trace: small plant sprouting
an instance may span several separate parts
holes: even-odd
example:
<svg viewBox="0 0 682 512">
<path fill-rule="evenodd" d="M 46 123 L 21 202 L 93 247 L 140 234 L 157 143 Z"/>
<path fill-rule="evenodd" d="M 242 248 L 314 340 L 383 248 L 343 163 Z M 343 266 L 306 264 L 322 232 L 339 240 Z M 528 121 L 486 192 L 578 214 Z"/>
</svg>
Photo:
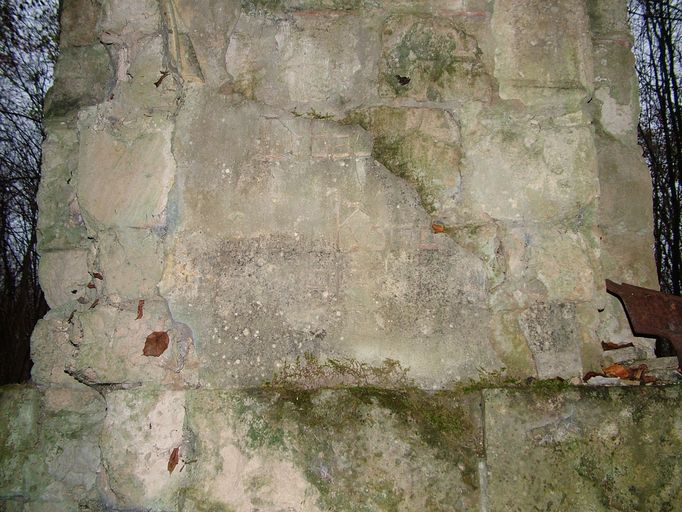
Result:
<svg viewBox="0 0 682 512">
<path fill-rule="evenodd" d="M 407 376 L 408 368 L 403 368 L 398 360 L 385 359 L 381 366 L 375 366 L 349 358 L 327 358 L 324 363 L 320 363 L 315 355 L 305 352 L 302 358 L 298 356 L 294 363 L 287 364 L 266 384 L 271 387 L 294 387 L 302 389 L 314 389 L 324 387 L 371 386 L 386 388 L 402 388 L 414 385 Z"/>
<path fill-rule="evenodd" d="M 313 108 L 310 108 L 308 112 L 306 113 L 299 112 L 295 109 L 291 111 L 291 115 L 292 114 L 297 117 L 304 117 L 309 119 L 324 120 L 332 119 L 334 118 L 333 114 L 325 114 L 318 112 Z"/>
</svg>

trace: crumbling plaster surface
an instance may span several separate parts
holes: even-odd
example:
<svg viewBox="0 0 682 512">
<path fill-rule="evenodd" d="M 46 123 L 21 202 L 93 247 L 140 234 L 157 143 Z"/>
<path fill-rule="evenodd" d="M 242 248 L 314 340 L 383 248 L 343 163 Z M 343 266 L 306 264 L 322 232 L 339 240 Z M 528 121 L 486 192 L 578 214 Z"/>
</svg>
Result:
<svg viewBox="0 0 682 512">
<path fill-rule="evenodd" d="M 402 422 L 395 405 L 433 407 L 434 396 L 422 393 L 492 374 L 518 378 L 575 377 L 599 365 L 601 341 L 633 340 L 619 304 L 604 293 L 604 278 L 655 287 L 651 242 L 650 184 L 636 144 L 637 93 L 624 0 L 63 0 L 61 54 L 47 105 L 43 176 L 39 193 L 40 278 L 51 311 L 38 323 L 32 339 L 33 379 L 41 391 L 21 391 L 22 419 L 33 413 L 79 415 L 78 403 L 90 411 L 75 428 L 56 425 L 58 436 L 74 438 L 75 480 L 64 481 L 49 464 L 34 487 L 11 479 L 0 503 L 23 502 L 31 510 L 72 510 L 77 488 L 89 510 L 185 510 L 468 510 L 494 502 L 481 492 L 488 474 L 474 435 L 485 415 L 451 438 L 454 456 L 442 457 L 414 433 L 421 420 Z M 326 429 L 331 419 L 305 415 L 291 398 L 251 397 L 245 391 L 290 374 L 305 359 L 342 372 L 337 380 L 300 370 L 295 383 L 306 388 L 329 385 L 410 386 L 409 400 L 379 391 L 324 391 L 301 399 L 362 418 L 357 438 L 333 441 L 310 423 L 316 417 Z M 166 332 L 170 346 L 159 358 L 142 355 L 146 337 Z M 182 446 L 184 470 L 168 475 L 165 465 L 173 446 Z M 429 409 L 427 421 L 449 432 L 456 417 Z M 342 482 L 356 459 L 368 473 Z M 256 430 L 222 426 L 241 424 L 240 413 L 254 420 Z M 307 438 L 298 452 L 288 440 L 293 431 Z M 651 352 L 650 341 L 634 339 L 639 356 Z M 493 408 L 506 409 L 505 395 L 487 397 Z M 391 380 L 395 369 L 408 369 L 409 382 Z M 384 447 L 367 458 L 359 449 L 366 444 Z M 504 473 L 507 462 L 500 458 L 489 475 Z M 513 494 L 500 476 L 498 497 Z M 425 504 L 423 489 L 431 485 L 433 500 Z M 415 465 L 399 466 L 408 453 Z"/>
<path fill-rule="evenodd" d="M 627 322 L 602 287 L 605 276 L 651 286 L 649 189 L 635 142 L 636 97 L 623 2 L 567 0 L 547 2 L 480 1 L 436 2 L 213 0 L 201 4 L 180 0 L 133 2 L 76 0 L 64 2 L 62 48 L 55 86 L 49 97 L 44 176 L 40 192 L 41 275 L 53 321 L 67 319 L 72 356 L 43 363 L 88 373 L 88 381 L 139 382 L 135 371 L 112 372 L 103 345 L 112 344 L 111 358 L 157 377 L 171 366 L 134 354 L 144 329 L 165 330 L 180 324 L 192 330 L 192 378 L 163 377 L 218 388 L 259 384 L 296 356 L 345 357 L 377 365 L 387 358 L 399 360 L 420 384 L 430 387 L 478 377 L 480 371 L 505 371 L 514 376 L 573 377 L 598 364 L 599 341 L 627 338 Z M 140 299 L 165 311 L 155 320 L 135 320 Z M 83 318 L 102 317 L 83 337 Z M 433 221 L 444 227 L 443 234 L 432 231 Z"/>
</svg>

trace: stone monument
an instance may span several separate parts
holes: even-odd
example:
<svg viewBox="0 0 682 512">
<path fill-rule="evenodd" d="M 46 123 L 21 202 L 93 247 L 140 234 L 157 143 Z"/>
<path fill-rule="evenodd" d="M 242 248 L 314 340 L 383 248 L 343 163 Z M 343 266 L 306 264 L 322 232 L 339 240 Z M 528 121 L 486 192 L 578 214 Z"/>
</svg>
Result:
<svg viewBox="0 0 682 512">
<path fill-rule="evenodd" d="M 101 510 L 308 510 L 501 510 L 504 491 L 487 498 L 487 464 L 480 427 L 511 399 L 493 392 L 488 413 L 480 415 L 480 396 L 453 400 L 438 391 L 493 375 L 517 379 L 573 378 L 600 367 L 601 341 L 633 341 L 619 303 L 605 293 L 605 278 L 654 287 L 650 180 L 637 145 L 638 93 L 624 0 L 63 0 L 61 52 L 47 106 L 43 177 L 39 194 L 40 278 L 51 311 L 37 325 L 32 342 L 34 389 L 27 390 L 10 428 L 39 432 L 30 418 L 43 418 L 41 462 L 15 483 L 31 510 Z M 490 446 L 504 446 L 504 436 L 491 429 Z M 577 489 L 588 497 L 571 503 L 579 510 L 597 496 Z M 635 339 L 636 348 L 646 356 L 651 342 Z M 590 432 L 590 419 L 575 427 Z"/>
</svg>

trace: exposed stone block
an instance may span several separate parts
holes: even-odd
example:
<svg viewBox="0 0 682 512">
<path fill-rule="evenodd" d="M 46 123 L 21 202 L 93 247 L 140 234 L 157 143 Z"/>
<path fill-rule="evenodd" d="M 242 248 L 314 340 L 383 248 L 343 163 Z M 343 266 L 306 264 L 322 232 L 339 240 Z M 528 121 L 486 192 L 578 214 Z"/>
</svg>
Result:
<svg viewBox="0 0 682 512">
<path fill-rule="evenodd" d="M 114 118 L 100 120 L 96 109 L 83 118 L 80 125 L 80 152 L 77 179 L 77 192 L 80 206 L 87 224 L 94 229 L 110 227 L 135 228 L 150 228 L 164 225 L 168 195 L 174 180 L 175 162 L 170 148 L 173 125 L 160 114 L 131 121 Z"/>
<path fill-rule="evenodd" d="M 240 16 L 241 6 L 239 0 L 209 0 L 198 9 L 196 2 L 191 0 L 172 0 L 164 10 L 172 31 L 169 35 L 169 42 L 181 74 L 186 79 L 199 79 L 212 86 L 223 85 L 228 79 L 225 58 L 233 29 Z"/>
<path fill-rule="evenodd" d="M 2 451 L 0 473 L 0 509 L 30 511 L 77 510 L 79 501 L 96 498 L 95 484 L 100 468 L 99 436 L 104 416 L 104 403 L 98 393 L 83 386 L 66 388 L 55 387 L 42 391 L 25 385 L 0 388 L 0 402 L 3 419 L 0 425 L 0 447 Z"/>
<path fill-rule="evenodd" d="M 74 186 L 70 182 L 77 165 L 78 142 L 76 132 L 65 122 L 49 123 L 48 135 L 43 144 L 43 154 L 41 180 L 37 198 L 39 210 L 38 229 L 38 245 L 41 252 L 55 250 L 85 248 L 87 235 L 77 200 Z"/>
<path fill-rule="evenodd" d="M 288 508 L 305 511 L 338 510 L 381 509 L 387 506 L 403 506 L 410 510 L 459 510 L 473 507 L 478 499 L 476 446 L 480 439 L 480 421 L 475 399 L 456 400 L 446 394 L 433 396 L 418 390 L 405 392 L 364 389 L 314 392 L 293 391 L 282 393 L 262 391 L 228 393 L 205 391 L 172 392 L 148 390 L 115 391 L 107 394 L 108 413 L 102 438 L 102 451 L 110 488 L 119 507 L 190 511 L 207 505 L 239 510 L 256 507 L 266 510 Z M 171 474 L 168 470 L 168 459 L 177 447 L 180 462 Z M 442 428 L 433 429 L 429 421 L 438 421 Z M 128 449 L 119 450 L 121 441 Z"/>
<path fill-rule="evenodd" d="M 191 345 L 193 341 L 184 338 L 184 334 L 173 321 L 163 300 L 146 300 L 143 305 L 141 319 L 137 300 L 120 303 L 102 303 L 93 308 L 75 312 L 73 316 L 70 341 L 77 349 L 67 369 L 69 373 L 79 380 L 88 384 L 135 383 L 147 382 L 160 384 L 164 382 L 181 386 L 188 380 L 194 382 L 191 369 L 183 370 L 187 357 L 193 357 Z M 167 333 L 169 342 L 168 348 L 158 357 L 144 355 L 143 351 L 148 336 L 153 333 Z"/>
<path fill-rule="evenodd" d="M 7 386 L 0 389 L 0 461 L 0 503 L 12 498 L 28 498 L 24 480 L 28 467 L 28 461 L 38 437 L 38 426 L 40 393 L 34 388 L 23 386 Z M 21 510 L 11 507 L 7 510 Z"/>
<path fill-rule="evenodd" d="M 503 309 L 525 307 L 533 303 L 559 300 L 578 301 L 592 301 L 595 297 L 596 290 L 602 286 L 592 270 L 588 270 L 597 256 L 595 239 L 577 229 L 575 230 L 566 225 L 557 225 L 544 228 L 508 228 L 500 237 L 498 250 L 503 261 L 500 266 L 505 274 L 505 279 L 489 296 L 491 307 Z"/>
<path fill-rule="evenodd" d="M 233 90 L 247 97 L 272 105 L 279 105 L 290 110 L 296 109 L 304 113 L 313 110 L 323 115 L 349 105 L 356 105 L 376 96 L 379 52 L 379 36 L 375 19 L 346 15 L 336 16 L 296 16 L 292 19 L 276 19 L 247 14 L 241 16 L 232 34 L 226 56 L 228 73 L 234 77 Z M 337 41 L 345 41 L 341 47 Z"/>
<path fill-rule="evenodd" d="M 101 439 L 102 460 L 106 473 L 107 493 L 117 508 L 163 510 L 179 510 L 177 504 L 177 492 L 186 485 L 189 471 L 181 472 L 184 461 L 171 473 L 168 469 L 169 460 L 174 448 L 182 448 L 182 458 L 188 460 L 186 452 L 187 442 L 183 438 L 183 425 L 185 421 L 185 393 L 180 391 L 165 391 L 154 388 L 112 391 L 106 394 L 107 415 L 104 421 Z"/>
<path fill-rule="evenodd" d="M 602 362 L 600 341 L 633 341 L 623 311 L 603 290 L 604 277 L 652 287 L 650 187 L 635 144 L 636 90 L 622 0 L 64 0 L 62 54 L 49 104 L 43 178 L 40 190 L 40 276 L 51 311 L 38 324 L 32 337 L 33 379 L 42 391 L 0 391 L 0 471 L 0 511 L 148 510 L 158 512 L 237 511 L 488 510 L 672 510 L 679 501 L 679 427 L 677 391 L 640 388 L 625 392 L 566 389 L 566 382 L 528 379 L 579 376 Z M 487 387 L 502 383 L 515 389 L 471 393 L 460 385 Z M 143 354 L 148 339 L 165 349 L 159 357 Z"/>
<path fill-rule="evenodd" d="M 99 40 L 99 34 L 97 30 L 97 23 L 99 19 L 102 0 L 65 0 L 61 3 L 60 32 L 60 45 L 62 49 L 73 46 L 87 46 L 96 44 Z"/>
<path fill-rule="evenodd" d="M 581 376 L 582 370 L 582 363 L 580 355 L 580 327 L 577 323 L 576 307 L 572 304 L 550 303 L 543 303 L 532 307 L 522 312 L 519 316 L 519 324 L 533 356 L 538 377 L 542 379 L 549 379 L 557 377 L 568 378 Z"/>
<path fill-rule="evenodd" d="M 51 251 L 42 254 L 39 265 L 39 273 L 41 285 L 47 302 L 50 307 L 57 307 L 81 297 L 83 292 L 91 279 L 88 269 L 88 251 L 81 249 L 72 249 L 70 250 Z"/>
<path fill-rule="evenodd" d="M 41 386 L 55 385 L 60 386 L 74 386 L 78 383 L 64 371 L 72 359 L 75 347 L 70 343 L 70 332 L 71 326 L 68 318 L 76 308 L 74 303 L 68 303 L 59 308 L 53 309 L 43 319 L 39 320 L 32 334 L 31 341 L 31 358 L 33 362 L 31 373 L 32 381 Z"/>
<path fill-rule="evenodd" d="M 124 119 L 129 122 L 132 118 L 151 117 L 150 114 L 165 113 L 174 113 L 177 107 L 178 94 L 176 78 L 169 67 L 165 53 L 166 44 L 162 35 L 152 35 L 130 44 L 118 41 L 112 45 L 112 51 L 115 55 L 116 69 L 116 83 L 108 100 L 107 107 L 111 110 L 106 115 L 110 118 Z"/>
<path fill-rule="evenodd" d="M 410 97 L 419 101 L 476 100 L 488 100 L 492 93 L 492 84 L 481 58 L 481 51 L 475 39 L 456 26 L 452 21 L 441 17 L 405 16 L 393 16 L 386 21 L 382 30 L 382 58 L 380 70 L 380 95 L 387 97 Z"/>
<path fill-rule="evenodd" d="M 599 37 L 604 36 L 608 36 L 616 34 L 625 35 L 629 38 L 631 37 L 628 20 L 627 3 L 619 0 L 588 0 L 586 4 L 590 22 L 590 29 L 593 34 Z"/>
<path fill-rule="evenodd" d="M 485 412 L 485 439 L 488 469 L 488 497 L 490 510 L 524 511 L 537 507 L 544 509 L 557 507 L 563 510 L 607 510 L 620 509 L 643 510 L 674 510 L 682 495 L 676 457 L 682 441 L 680 428 L 679 389 L 675 387 L 663 389 L 641 388 L 634 390 L 612 389 L 582 389 L 561 393 L 539 390 L 535 393 L 529 394 L 508 390 L 484 390 Z"/>
<path fill-rule="evenodd" d="M 103 6 L 99 24 L 100 33 L 119 36 L 131 42 L 146 36 L 159 33 L 161 29 L 160 3 L 155 0 L 103 0 Z"/>
<path fill-rule="evenodd" d="M 592 204 L 598 196 L 597 163 L 592 131 L 585 123 L 564 119 L 568 126 L 557 125 L 561 119 L 544 118 L 523 111 L 516 115 L 503 114 L 495 108 L 488 111 L 478 112 L 475 119 L 467 119 L 463 124 L 463 145 L 461 211 L 454 210 L 451 215 L 460 223 L 480 223 L 481 219 L 490 218 L 507 221 L 519 221 L 532 218 L 538 223 L 578 217 L 584 208 Z"/>
<path fill-rule="evenodd" d="M 209 505 L 213 508 L 279 510 L 285 507 L 301 511 L 384 509 L 392 508 L 430 512 L 480 509 L 522 511 L 534 506 L 565 506 L 570 510 L 608 510 L 613 507 L 636 510 L 672 510 L 681 496 L 678 454 L 682 437 L 678 407 L 680 391 L 675 387 L 602 388 L 576 387 L 551 381 L 507 388 L 431 393 L 411 387 L 391 390 L 364 386 L 333 390 L 309 390 L 289 388 L 230 391 L 193 390 L 177 391 L 151 387 L 104 391 L 104 399 L 94 390 L 55 388 L 42 392 L 28 387 L 3 387 L 0 396 L 9 429 L 0 429 L 0 442 L 11 449 L 2 457 L 3 467 L 26 477 L 26 491 L 0 495 L 3 510 L 41 511 L 106 510 L 116 509 L 191 512 Z M 172 453 L 178 448 L 177 466 L 169 465 Z"/>
<path fill-rule="evenodd" d="M 160 288 L 175 317 L 193 327 L 202 364 L 200 380 L 215 387 L 261 382 L 287 360 L 311 351 L 321 357 L 340 354 L 378 365 L 386 358 L 400 359 L 421 382 L 434 384 L 477 375 L 477 367 L 494 368 L 499 364 L 487 345 L 486 274 L 482 261 L 444 235 L 434 235 L 416 192 L 402 179 L 391 174 L 368 158 L 372 147 L 367 133 L 358 128 L 321 120 L 271 113 L 252 103 L 208 102 L 205 91 L 185 98 L 187 111 L 180 114 L 174 147 L 180 173 L 184 176 L 178 210 L 181 214 Z M 421 133 L 453 138 L 446 119 L 428 110 L 408 113 L 404 133 L 412 126 L 424 125 Z M 255 147 L 246 147 L 242 141 L 256 138 Z M 425 350 L 413 351 L 418 344 Z"/>
<path fill-rule="evenodd" d="M 513 0 L 497 0 L 492 21 L 493 33 L 497 43 L 495 53 L 495 78 L 499 81 L 501 97 L 505 99 L 520 99 L 526 103 L 557 102 L 562 96 L 577 99 L 590 89 L 592 78 L 589 30 L 589 23 L 584 2 L 580 0 L 535 0 L 520 2 Z"/>
<path fill-rule="evenodd" d="M 31 501 L 54 503 L 68 505 L 75 508 L 79 501 L 98 496 L 95 487 L 97 476 L 101 469 L 99 439 L 105 412 L 105 404 L 99 393 L 84 386 L 77 388 L 53 388 L 44 392 L 41 397 L 41 412 L 38 444 L 33 447 L 30 464 L 26 469 L 26 484 Z"/>
<path fill-rule="evenodd" d="M 132 229 L 131 228 L 98 232 L 98 243 L 97 266 L 106 277 L 103 281 L 103 294 L 110 296 L 116 296 L 125 299 L 141 299 L 153 297 L 157 294 L 157 286 L 162 277 L 163 263 L 163 251 L 161 238 L 157 232 L 147 229 Z"/>
<path fill-rule="evenodd" d="M 602 236 L 602 263 L 606 277 L 612 279 L 616 276 L 622 281 L 639 283 L 640 286 L 657 287 L 657 278 L 650 263 L 650 253 L 653 242 L 651 229 L 653 210 L 651 203 L 651 183 L 649 174 L 643 163 L 637 158 L 641 150 L 637 148 L 629 148 L 622 143 L 605 136 L 598 136 L 599 175 L 601 187 L 598 215 Z"/>
<path fill-rule="evenodd" d="M 370 132 L 373 137 L 372 156 L 389 170 L 412 184 L 418 191 L 422 205 L 429 211 L 439 214 L 454 207 L 461 191 L 460 162 L 462 156 L 460 130 L 453 113 L 439 109 L 419 108 L 399 108 L 377 107 L 355 111 L 347 116 L 344 122 L 358 124 Z"/>
<path fill-rule="evenodd" d="M 94 105 L 104 100 L 112 84 L 113 73 L 111 69 L 109 56 L 105 48 L 100 43 L 87 46 L 66 48 L 62 49 L 59 59 L 55 67 L 55 81 L 45 99 L 45 112 L 51 116 L 63 116 L 69 114 L 73 114 L 79 109 L 85 106 Z"/>
</svg>

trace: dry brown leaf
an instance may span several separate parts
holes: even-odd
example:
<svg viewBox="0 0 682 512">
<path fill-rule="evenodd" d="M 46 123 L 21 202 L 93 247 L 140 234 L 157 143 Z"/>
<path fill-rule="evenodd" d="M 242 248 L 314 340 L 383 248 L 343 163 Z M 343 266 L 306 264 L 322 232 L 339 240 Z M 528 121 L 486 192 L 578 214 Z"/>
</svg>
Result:
<svg viewBox="0 0 682 512">
<path fill-rule="evenodd" d="M 90 305 L 89 309 L 94 309 L 99 303 L 99 299 L 95 299 L 95 301 Z"/>
<path fill-rule="evenodd" d="M 87 284 L 87 288 L 92 289 L 96 288 L 96 284 L 95 286 L 94 282 L 91 282 Z"/>
<path fill-rule="evenodd" d="M 98 272 L 93 272 L 95 273 L 92 273 L 93 278 L 100 279 L 98 280 L 103 280 L 103 276 L 102 274 Z"/>
<path fill-rule="evenodd" d="M 169 342 L 169 337 L 167 333 L 168 332 L 156 331 L 147 336 L 143 351 L 143 355 L 157 357 L 161 355 L 168 348 Z"/>
<path fill-rule="evenodd" d="M 624 366 L 617 363 L 615 363 L 603 369 L 604 375 L 611 377 L 616 377 L 622 379 L 626 379 L 630 377 L 630 370 Z"/>
<path fill-rule="evenodd" d="M 435 222 L 431 224 L 432 232 L 437 234 L 446 232 L 445 231 L 445 225 L 440 222 Z"/>
<path fill-rule="evenodd" d="M 632 377 L 638 380 L 643 380 L 643 379 L 647 370 L 648 372 L 648 367 L 646 364 L 642 364 L 638 366 L 630 369 L 632 373 Z"/>
<path fill-rule="evenodd" d="M 137 315 L 136 320 L 138 320 L 142 318 L 143 316 L 143 310 L 145 301 L 141 299 L 142 300 L 139 300 L 137 308 Z"/>
<path fill-rule="evenodd" d="M 601 344 L 603 350 L 606 351 L 615 350 L 628 347 L 634 347 L 633 343 L 629 343 L 621 344 L 610 342 L 606 342 L 602 341 Z"/>
<path fill-rule="evenodd" d="M 179 447 L 175 447 L 172 451 L 170 456 L 169 459 L 167 467 L 169 473 L 172 474 L 172 473 L 178 464 L 179 462 Z"/>
</svg>

